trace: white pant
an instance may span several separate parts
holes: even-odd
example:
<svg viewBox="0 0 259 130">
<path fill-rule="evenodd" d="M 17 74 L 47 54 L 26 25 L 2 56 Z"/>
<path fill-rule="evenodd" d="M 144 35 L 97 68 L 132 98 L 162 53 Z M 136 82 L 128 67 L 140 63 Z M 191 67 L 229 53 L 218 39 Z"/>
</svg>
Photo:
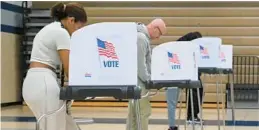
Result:
<svg viewBox="0 0 259 130">
<path fill-rule="evenodd" d="M 29 108 L 30 108 L 37 119 L 42 115 L 48 112 L 56 110 L 60 108 L 64 102 L 65 101 L 63 101 L 59 99 L 60 87 L 58 84 L 57 78 L 56 74 L 52 71 L 46 68 L 31 68 L 28 72 L 23 84 L 23 90 L 22 94 L 25 101 Z M 42 119 L 40 125 L 40 129 L 43 130 L 77 130 L 79 129 L 71 116 L 66 114 L 66 108 L 55 114 Z"/>
</svg>

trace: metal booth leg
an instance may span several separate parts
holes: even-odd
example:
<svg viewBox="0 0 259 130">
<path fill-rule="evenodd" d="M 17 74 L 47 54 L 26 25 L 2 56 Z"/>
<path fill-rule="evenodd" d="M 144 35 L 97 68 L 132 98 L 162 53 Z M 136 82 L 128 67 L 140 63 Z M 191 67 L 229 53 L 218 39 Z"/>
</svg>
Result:
<svg viewBox="0 0 259 130">
<path fill-rule="evenodd" d="M 190 89 L 191 101 L 191 108 L 192 122 L 192 126 L 193 130 L 195 130 L 194 116 L 194 110 L 193 106 L 194 108 L 193 104 L 194 106 L 193 99 L 193 89 Z"/>
<path fill-rule="evenodd" d="M 190 94 L 191 104 L 191 109 L 192 123 L 191 122 L 193 130 L 195 130 L 194 116 L 194 112 L 193 103 L 194 105 L 193 100 L 193 89 L 186 89 L 187 91 L 186 106 L 186 122 L 187 122 L 188 111 L 189 103 L 188 104 L 189 100 L 189 96 Z M 186 123 L 185 124 L 185 130 L 187 129 Z"/>
<path fill-rule="evenodd" d="M 189 89 L 186 88 L 187 93 L 186 102 L 186 111 L 185 124 L 185 130 L 187 129 L 187 119 L 188 113 L 189 99 Z"/>
<path fill-rule="evenodd" d="M 216 83 L 216 94 L 217 100 L 216 98 L 217 104 L 217 112 L 218 126 L 218 130 L 220 130 L 220 124 L 221 126 L 220 119 L 220 113 L 219 108 L 220 110 L 219 105 L 219 90 L 218 86 L 219 88 L 218 84 L 218 80 Z"/>
<path fill-rule="evenodd" d="M 220 88 L 220 93 L 222 101 L 221 100 L 222 106 L 222 116 L 223 126 L 223 130 L 225 130 L 225 110 L 224 103 L 225 105 L 224 101 L 225 102 L 224 100 L 224 96 L 222 96 L 223 94 L 223 87 Z M 222 80 L 220 77 L 220 86 L 222 84 Z M 222 76 L 222 74 L 219 75 Z"/>
<path fill-rule="evenodd" d="M 201 124 L 200 122 L 201 128 L 201 130 L 203 130 L 203 114 L 202 109 L 203 111 L 202 106 L 200 99 L 200 92 L 198 87 L 197 89 L 197 93 L 198 103 L 200 114 L 200 120 Z"/>
<path fill-rule="evenodd" d="M 59 109 L 49 112 L 48 112 L 42 115 L 37 119 L 36 126 L 36 130 L 40 130 L 40 121 L 44 118 L 53 114 L 55 114 L 59 112 L 64 108 L 65 108 L 66 104 L 66 102 L 65 100 L 63 104 Z"/>
<path fill-rule="evenodd" d="M 178 128 L 180 128 L 179 125 L 180 127 L 181 114 L 182 110 L 181 112 L 182 108 L 182 100 L 181 95 L 184 89 L 182 89 L 178 92 L 180 92 L 179 95 L 178 99 L 180 99 L 180 104 L 179 108 L 180 106 L 179 111 L 178 122 L 178 126 L 177 124 Z M 177 100 L 177 102 L 178 102 L 178 101 Z M 177 103 L 176 104 L 177 106 Z"/>
<path fill-rule="evenodd" d="M 231 100 L 231 104 L 232 116 L 232 120 L 234 124 L 235 127 L 235 107 L 234 94 L 233 81 L 233 74 L 231 74 L 230 77 L 231 77 L 230 84 L 230 88 Z"/>
</svg>

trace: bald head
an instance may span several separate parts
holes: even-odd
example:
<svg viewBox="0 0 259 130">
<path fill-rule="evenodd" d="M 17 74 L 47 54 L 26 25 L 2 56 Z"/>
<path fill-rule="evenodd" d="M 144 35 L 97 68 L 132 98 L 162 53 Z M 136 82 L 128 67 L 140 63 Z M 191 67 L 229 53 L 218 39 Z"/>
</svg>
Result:
<svg viewBox="0 0 259 130">
<path fill-rule="evenodd" d="M 158 18 L 153 20 L 147 25 L 151 38 L 154 39 L 156 39 L 160 37 L 160 36 L 165 34 L 166 32 L 166 26 L 165 22 L 161 19 Z"/>
<path fill-rule="evenodd" d="M 152 26 L 159 28 L 160 32 L 161 30 L 161 32 L 163 36 L 166 32 L 166 27 L 165 22 L 161 19 L 155 19 L 149 24 L 152 24 Z"/>
</svg>

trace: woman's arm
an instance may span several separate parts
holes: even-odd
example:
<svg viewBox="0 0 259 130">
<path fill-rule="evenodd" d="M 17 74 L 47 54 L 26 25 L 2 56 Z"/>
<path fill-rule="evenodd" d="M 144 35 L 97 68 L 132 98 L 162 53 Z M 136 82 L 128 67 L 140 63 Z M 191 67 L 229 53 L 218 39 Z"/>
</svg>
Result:
<svg viewBox="0 0 259 130">
<path fill-rule="evenodd" d="M 62 50 L 58 50 L 59 55 L 60 57 L 60 61 L 61 59 L 62 64 L 65 74 L 65 75 L 68 79 L 69 73 L 69 53 L 70 51 L 69 50 L 61 49 Z"/>
<path fill-rule="evenodd" d="M 61 29 L 56 32 L 56 34 L 55 41 L 57 49 L 60 59 L 61 62 L 66 76 L 68 79 L 69 75 L 69 61 L 70 45 L 70 36 L 68 32 L 64 29 Z"/>
</svg>

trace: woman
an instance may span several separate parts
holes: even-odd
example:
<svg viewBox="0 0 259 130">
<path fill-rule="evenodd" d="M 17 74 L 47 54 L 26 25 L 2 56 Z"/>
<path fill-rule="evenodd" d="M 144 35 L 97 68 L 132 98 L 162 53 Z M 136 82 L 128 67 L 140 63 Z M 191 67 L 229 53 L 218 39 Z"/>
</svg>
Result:
<svg viewBox="0 0 259 130">
<path fill-rule="evenodd" d="M 200 107 L 202 107 L 203 91 L 203 86 L 201 88 L 197 88 L 199 89 L 199 95 L 198 95 L 197 90 L 198 89 L 193 89 L 193 101 L 194 117 L 194 122 L 192 122 L 191 105 L 191 95 L 189 90 L 191 89 L 187 89 L 186 94 L 186 100 L 187 98 L 187 92 L 189 91 L 188 107 L 187 118 L 187 122 L 190 123 L 195 123 L 200 124 L 201 122 L 201 121 L 198 115 L 199 115 L 200 111 L 199 112 L 199 104 L 198 97 L 199 96 L 201 105 Z M 191 41 L 195 39 L 203 37 L 201 36 L 203 35 L 199 32 L 193 32 L 191 33 L 193 34 L 188 36 L 188 41 Z M 201 83 L 202 86 L 203 84 L 202 85 L 201 77 L 202 73 L 198 70 L 198 79 Z"/>
<path fill-rule="evenodd" d="M 64 71 L 66 76 L 69 77 L 69 59 L 70 37 L 73 32 L 81 28 L 86 24 L 87 20 L 87 16 L 85 11 L 81 5 L 74 3 L 65 4 L 59 3 L 52 7 L 51 11 L 51 15 L 55 21 L 47 25 L 42 29 L 38 33 L 33 40 L 33 44 L 30 62 L 30 66 L 23 84 L 23 97 L 26 103 L 36 117 L 39 118 L 43 114 L 57 109 L 61 107 L 64 101 L 59 100 L 60 87 L 57 81 L 56 68 L 59 64 L 63 64 Z M 74 124 L 76 123 L 71 124 L 72 120 L 68 119 L 70 117 L 66 114 L 66 110 L 63 110 L 57 114 L 52 115 L 42 120 L 40 126 L 40 130 L 67 130 L 65 129 L 73 130 L 78 129 Z"/>
<path fill-rule="evenodd" d="M 167 130 L 178 130 L 178 128 L 175 124 L 175 113 L 178 102 L 179 94 L 179 89 L 176 87 L 171 87 L 166 90 L 166 96 L 168 107 L 168 111 L 169 129 Z M 202 35 L 198 32 L 190 32 L 179 38 L 177 41 L 191 41 L 198 38 L 202 37 Z M 194 112 L 195 122 L 201 121 L 200 120 L 198 117 L 199 109 L 197 95 L 197 89 L 193 89 L 193 94 L 194 108 Z M 191 103 L 189 103 L 190 99 L 190 95 L 189 94 L 188 107 L 188 111 L 187 120 L 190 124 L 191 120 Z M 201 100 L 202 98 L 203 90 L 203 86 L 202 88 L 199 88 L 200 94 Z M 199 71 L 198 79 L 200 80 L 201 73 Z"/>
</svg>

